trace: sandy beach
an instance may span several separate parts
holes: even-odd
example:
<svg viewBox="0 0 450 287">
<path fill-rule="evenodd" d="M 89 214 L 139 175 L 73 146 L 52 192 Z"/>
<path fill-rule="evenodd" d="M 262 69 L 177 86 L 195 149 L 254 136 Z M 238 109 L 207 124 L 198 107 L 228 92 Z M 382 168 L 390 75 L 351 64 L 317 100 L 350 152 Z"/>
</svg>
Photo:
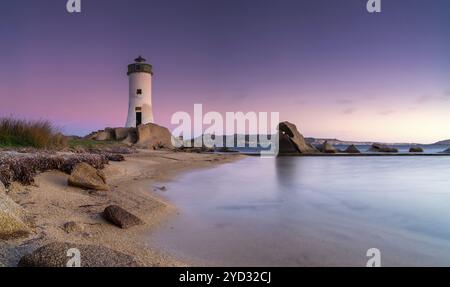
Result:
<svg viewBox="0 0 450 287">
<path fill-rule="evenodd" d="M 194 169 L 205 168 L 239 159 L 243 155 L 231 154 L 211 154 L 140 150 L 137 154 L 126 155 L 125 162 L 111 162 L 104 170 L 111 191 L 88 191 L 78 188 L 67 186 L 68 175 L 58 171 L 52 171 L 39 174 L 35 179 L 35 184 L 28 187 L 14 182 L 10 187 L 8 195 L 16 202 L 23 207 L 29 217 L 32 228 L 32 235 L 28 238 L 9 241 L 0 241 L 0 265 L 9 266 L 16 266 L 21 257 L 41 246 L 53 242 L 67 242 L 81 244 L 91 244 L 104 246 L 131 255 L 141 264 L 145 266 L 185 266 L 186 264 L 149 246 L 144 237 L 173 215 L 177 214 L 176 207 L 163 200 L 160 194 L 166 192 L 171 192 L 160 182 L 166 182 L 181 172 Z M 142 219 L 146 224 L 125 230 L 112 225 L 102 218 L 101 214 L 105 207 L 112 204 L 119 205 Z M 61 227 L 68 222 L 77 222 L 83 229 L 69 233 Z"/>
</svg>

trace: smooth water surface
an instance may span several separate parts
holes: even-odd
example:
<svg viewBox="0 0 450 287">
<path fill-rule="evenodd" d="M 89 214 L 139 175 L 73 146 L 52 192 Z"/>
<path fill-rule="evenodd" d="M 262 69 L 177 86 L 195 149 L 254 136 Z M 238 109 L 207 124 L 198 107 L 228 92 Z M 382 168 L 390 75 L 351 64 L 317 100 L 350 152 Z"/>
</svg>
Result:
<svg viewBox="0 0 450 287">
<path fill-rule="evenodd" d="M 382 265 L 409 266 L 450 265 L 450 157 L 284 157 L 273 159 L 250 157 L 239 161 L 207 170 L 194 171 L 183 175 L 168 185 L 168 192 L 164 195 L 179 208 L 181 214 L 170 220 L 167 226 L 152 234 L 151 241 L 158 246 L 181 258 L 199 265 L 230 266 L 365 266 L 368 259 L 365 254 L 369 248 L 377 248 L 381 250 Z"/>
</svg>

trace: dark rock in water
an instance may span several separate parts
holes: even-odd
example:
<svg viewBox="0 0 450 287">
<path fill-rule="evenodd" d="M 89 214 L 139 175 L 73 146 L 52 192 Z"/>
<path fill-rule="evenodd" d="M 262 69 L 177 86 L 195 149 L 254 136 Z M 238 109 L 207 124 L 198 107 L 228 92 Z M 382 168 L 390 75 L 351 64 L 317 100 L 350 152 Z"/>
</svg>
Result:
<svg viewBox="0 0 450 287">
<path fill-rule="evenodd" d="M 398 151 L 398 149 L 381 144 L 373 144 L 371 148 L 369 150 L 370 152 L 374 152 L 391 153 L 397 153 Z"/>
<path fill-rule="evenodd" d="M 419 147 L 411 147 L 409 150 L 410 153 L 422 153 L 424 152 L 423 148 Z"/>
<path fill-rule="evenodd" d="M 86 163 L 81 163 L 76 165 L 70 176 L 67 183 L 71 186 L 78 187 L 85 189 L 102 190 L 110 190 L 106 182 L 106 177 L 102 171 L 98 170 Z"/>
<path fill-rule="evenodd" d="M 347 149 L 343 152 L 346 153 L 357 154 L 361 153 L 358 148 L 355 145 L 351 145 L 347 147 Z"/>
<path fill-rule="evenodd" d="M 294 124 L 287 122 L 281 122 L 278 127 L 279 143 L 279 153 L 283 154 L 284 153 L 300 153 L 305 154 L 312 153 L 316 153 L 319 151 L 311 145 L 306 142 L 303 136 L 297 129 L 297 128 Z"/>
<path fill-rule="evenodd" d="M 450 153 L 450 148 L 447 149 L 441 153 Z"/>
<path fill-rule="evenodd" d="M 22 257 L 18 265 L 20 267 L 67 267 L 68 261 L 73 255 L 67 252 L 71 249 L 75 248 L 79 250 L 81 256 L 80 261 L 81 267 L 140 267 L 140 265 L 134 257 L 102 246 L 65 243 L 56 242 L 44 246 L 29 254 Z"/>
<path fill-rule="evenodd" d="M 155 187 L 155 190 L 163 191 L 163 192 L 167 191 L 167 187 L 166 186 L 163 186 L 159 187 Z"/>
<path fill-rule="evenodd" d="M 300 153 L 297 147 L 292 141 L 290 137 L 286 134 L 279 134 L 279 153 L 282 154 L 293 154 Z"/>
<path fill-rule="evenodd" d="M 337 150 L 327 141 L 325 141 L 322 146 L 322 152 L 327 153 L 337 153 Z"/>
<path fill-rule="evenodd" d="M 217 148 L 216 150 L 217 152 L 226 153 L 235 153 L 237 152 L 227 147 L 220 147 L 222 148 Z"/>
<path fill-rule="evenodd" d="M 108 221 L 121 228 L 126 229 L 134 226 L 143 224 L 143 221 L 141 219 L 122 208 L 116 205 L 111 205 L 106 208 L 105 209 L 103 213 L 103 217 Z"/>
</svg>

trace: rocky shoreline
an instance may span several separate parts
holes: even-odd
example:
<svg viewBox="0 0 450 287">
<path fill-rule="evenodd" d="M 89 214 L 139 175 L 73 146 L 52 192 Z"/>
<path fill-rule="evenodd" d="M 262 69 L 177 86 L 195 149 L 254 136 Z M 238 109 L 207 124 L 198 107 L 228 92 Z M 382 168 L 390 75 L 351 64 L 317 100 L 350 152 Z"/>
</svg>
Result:
<svg viewBox="0 0 450 287">
<path fill-rule="evenodd" d="M 358 149 L 356 145 L 352 144 L 348 145 L 345 150 L 339 150 L 332 145 L 332 142 L 325 140 L 319 144 L 315 145 L 307 140 L 299 131 L 295 125 L 289 122 L 283 122 L 278 125 L 279 135 L 279 156 L 330 156 L 328 155 L 336 156 L 389 156 L 393 155 L 406 156 L 404 155 L 415 156 L 419 155 L 428 156 L 446 156 L 450 155 L 450 147 L 437 154 L 426 154 L 421 146 L 410 146 L 408 154 L 402 153 L 395 147 L 381 143 L 373 143 L 367 151 L 362 151 Z"/>
<path fill-rule="evenodd" d="M 0 187 L 0 266 L 65 266 L 67 247 L 80 249 L 82 256 L 81 266 L 183 266 L 184 263 L 153 249 L 144 237 L 171 215 L 176 216 L 177 212 L 175 207 L 161 199 L 158 193 L 171 191 L 165 186 L 156 186 L 157 183 L 167 181 L 180 172 L 195 168 L 207 168 L 214 165 L 239 159 L 243 155 L 182 152 L 171 150 L 138 150 L 137 152 L 123 155 L 124 161 L 117 162 L 109 161 L 105 155 L 89 153 L 41 153 L 21 154 L 9 151 L 0 153 L 1 164 L 3 171 Z M 88 166 L 93 170 L 83 171 L 84 177 L 73 180 L 92 182 L 104 179 L 104 186 L 74 184 L 70 179 L 79 167 Z"/>
<path fill-rule="evenodd" d="M 246 156 L 238 153 L 213 153 L 207 148 L 174 148 L 170 132 L 166 128 L 151 124 L 127 129 L 123 128 L 107 129 L 93 133 L 86 138 L 97 142 L 108 141 L 115 143 L 98 148 L 77 147 L 63 151 L 15 150 L 0 150 L 0 266 L 32 266 L 65 267 L 67 262 L 67 251 L 74 248 L 82 254 L 81 266 L 184 266 L 182 262 L 149 246 L 145 236 L 171 215 L 177 215 L 177 209 L 157 195 L 163 192 L 170 192 L 170 188 L 155 185 L 169 180 L 179 172 L 197 168 L 206 168 L 219 164 L 233 161 Z M 450 149 L 438 154 L 427 154 L 419 147 L 411 147 L 408 153 L 400 153 L 396 148 L 383 144 L 372 144 L 368 151 L 360 151 L 356 145 L 350 145 L 344 150 L 340 150 L 327 141 L 317 145 L 309 144 L 293 123 L 283 122 L 279 124 L 279 156 L 450 156 Z"/>
</svg>

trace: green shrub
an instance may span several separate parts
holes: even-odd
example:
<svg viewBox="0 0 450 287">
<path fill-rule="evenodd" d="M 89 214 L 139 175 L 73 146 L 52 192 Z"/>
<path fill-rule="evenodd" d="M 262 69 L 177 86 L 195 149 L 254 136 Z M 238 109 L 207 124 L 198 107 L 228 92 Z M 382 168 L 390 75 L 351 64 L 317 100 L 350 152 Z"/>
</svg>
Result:
<svg viewBox="0 0 450 287">
<path fill-rule="evenodd" d="M 22 120 L 10 118 L 0 118 L 0 146 L 7 147 L 23 147 L 46 148 L 57 148 L 67 146 L 67 138 L 63 135 L 48 121 L 43 120 L 35 121 Z"/>
</svg>

